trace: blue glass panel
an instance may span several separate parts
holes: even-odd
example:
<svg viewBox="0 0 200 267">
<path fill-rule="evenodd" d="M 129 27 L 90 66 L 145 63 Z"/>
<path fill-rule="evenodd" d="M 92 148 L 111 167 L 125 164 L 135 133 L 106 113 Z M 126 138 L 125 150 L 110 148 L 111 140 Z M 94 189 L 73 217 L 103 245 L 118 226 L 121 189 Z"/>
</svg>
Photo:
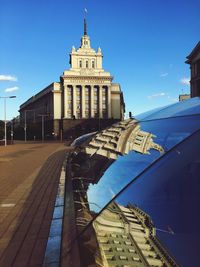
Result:
<svg viewBox="0 0 200 267">
<path fill-rule="evenodd" d="M 200 97 L 196 97 L 187 100 L 175 103 L 175 104 L 149 111 L 144 113 L 137 116 L 135 117 L 139 120 L 148 120 L 164 118 L 178 116 L 184 116 L 200 114 Z"/>
<path fill-rule="evenodd" d="M 199 131 L 176 147 L 162 158 L 148 170 L 129 185 L 114 201 L 123 206 L 132 205 L 138 207 L 149 215 L 153 221 L 156 229 L 157 236 L 161 242 L 176 259 L 180 266 L 188 267 L 193 266 L 198 266 L 199 261 L 198 248 L 198 244 L 200 236 L 200 217 L 199 213 L 200 195 L 200 152 L 199 147 L 200 133 Z"/>
<path fill-rule="evenodd" d="M 108 169 L 106 169 L 97 184 L 90 184 L 87 193 L 88 200 L 91 210 L 95 212 L 99 211 L 125 186 L 133 179 L 154 162 L 163 155 L 163 154 L 155 150 L 151 149 L 149 154 L 143 154 L 132 151 L 127 155 L 119 156 L 116 161 L 111 164 Z M 199 128 L 200 116 L 196 117 L 189 117 L 185 118 L 183 117 L 151 121 L 141 123 L 141 129 L 148 132 L 153 133 L 155 136 L 154 141 L 163 147 L 166 152 L 174 146 L 183 140 L 188 136 Z"/>
</svg>

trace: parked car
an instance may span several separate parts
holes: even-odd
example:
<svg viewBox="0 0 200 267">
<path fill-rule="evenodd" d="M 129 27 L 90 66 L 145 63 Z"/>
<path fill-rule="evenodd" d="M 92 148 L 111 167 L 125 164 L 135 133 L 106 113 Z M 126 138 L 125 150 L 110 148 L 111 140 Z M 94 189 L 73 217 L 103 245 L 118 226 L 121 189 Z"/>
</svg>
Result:
<svg viewBox="0 0 200 267">
<path fill-rule="evenodd" d="M 200 98 L 194 98 L 154 111 L 142 114 L 136 118 L 117 123 L 110 127 L 89 137 L 88 142 L 80 143 L 76 149 L 68 156 L 67 181 L 67 189 L 73 193 L 67 198 L 69 209 L 65 211 L 70 221 L 70 226 L 68 236 L 68 243 L 65 256 L 71 267 L 112 266 L 170 266 L 195 267 L 199 266 L 200 217 L 199 213 L 200 207 Z"/>
</svg>

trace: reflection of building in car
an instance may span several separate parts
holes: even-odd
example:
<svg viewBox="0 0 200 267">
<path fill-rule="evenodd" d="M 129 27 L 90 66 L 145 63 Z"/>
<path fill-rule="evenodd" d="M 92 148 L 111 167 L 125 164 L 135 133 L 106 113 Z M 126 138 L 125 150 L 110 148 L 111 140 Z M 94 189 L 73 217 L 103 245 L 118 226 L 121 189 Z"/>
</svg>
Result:
<svg viewBox="0 0 200 267">
<path fill-rule="evenodd" d="M 149 154 L 149 149 L 155 149 L 161 152 L 164 152 L 163 148 L 159 145 L 153 142 L 153 137 L 156 137 L 152 134 L 141 130 L 139 125 L 136 120 L 129 119 L 115 124 L 113 126 L 106 129 L 95 135 L 95 136 L 89 143 L 86 147 L 86 153 L 91 155 L 96 154 L 101 155 L 105 157 L 116 159 L 118 155 L 123 155 L 128 153 L 133 150 L 140 153 L 145 154 Z"/>
<path fill-rule="evenodd" d="M 140 209 L 132 205 L 126 207 L 119 205 L 115 202 L 112 202 L 96 219 L 93 223 L 94 228 L 96 233 L 101 255 L 102 262 L 102 266 L 165 266 L 167 267 L 178 266 L 174 260 L 169 254 L 156 237 L 156 232 L 150 217 Z"/>
<path fill-rule="evenodd" d="M 78 232 L 81 232 L 84 227 L 97 215 L 89 208 L 96 205 L 97 209 L 101 208 L 95 203 L 88 203 L 87 190 L 90 183 L 96 184 L 100 180 L 102 175 L 115 161 L 119 155 L 127 155 L 131 150 L 141 154 L 150 154 L 150 149 L 156 150 L 158 152 L 164 152 L 163 148 L 159 145 L 153 142 L 154 135 L 146 131 L 142 131 L 136 120 L 129 120 L 121 122 L 115 124 L 111 127 L 96 134 L 91 140 L 90 135 L 87 143 L 86 139 L 82 148 L 78 143 L 76 152 L 71 155 L 70 160 L 69 175 L 72 179 L 73 194 L 76 216 L 76 224 Z M 94 233 L 94 229 L 91 229 L 91 233 L 92 241 L 90 241 L 95 252 L 98 246 L 95 240 L 96 236 Z M 95 259 L 92 255 L 91 259 L 97 267 L 102 260 L 102 256 L 99 253 Z M 81 238 L 79 243 L 80 247 L 80 252 L 87 250 L 85 243 Z M 83 266 L 91 266 L 86 263 L 83 263 L 86 259 L 81 260 Z M 91 254 L 87 251 L 88 259 Z M 108 266 L 104 262 L 102 266 Z"/>
<path fill-rule="evenodd" d="M 192 98 L 168 107 L 162 108 L 154 112 L 149 112 L 140 116 L 140 121 L 130 120 L 116 124 L 86 140 L 72 152 L 69 154 L 66 175 L 66 182 L 65 219 L 70 227 L 65 228 L 63 243 L 64 251 L 61 258 L 68 263 L 60 266 L 80 267 L 125 266 L 137 267 L 150 266 L 177 266 L 176 260 L 181 266 L 188 267 L 198 266 L 199 260 L 198 251 L 200 218 L 198 213 L 200 200 L 199 176 L 200 168 L 199 142 L 200 138 L 200 98 Z M 155 237 L 155 231 L 151 218 L 158 229 Z M 140 207 L 132 206 L 131 202 Z"/>
<path fill-rule="evenodd" d="M 73 157 L 72 155 L 72 170 L 76 176 L 84 176 L 92 178 L 93 183 L 97 183 L 103 172 L 116 160 L 119 155 L 125 155 L 132 151 L 138 152 L 142 154 L 150 154 L 150 148 L 160 152 L 164 152 L 164 149 L 158 144 L 153 141 L 154 135 L 146 131 L 142 131 L 140 128 L 140 124 L 135 120 L 130 119 L 115 124 L 108 128 L 94 135 L 94 133 L 77 138 L 74 142 L 75 146 L 80 146 L 80 151 Z M 82 141 L 85 146 L 81 148 Z"/>
</svg>

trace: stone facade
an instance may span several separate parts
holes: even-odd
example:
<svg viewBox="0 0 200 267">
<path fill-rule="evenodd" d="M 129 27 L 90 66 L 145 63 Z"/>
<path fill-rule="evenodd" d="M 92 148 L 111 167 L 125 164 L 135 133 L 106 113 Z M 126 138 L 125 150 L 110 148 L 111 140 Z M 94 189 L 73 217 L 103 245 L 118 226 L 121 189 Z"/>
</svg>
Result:
<svg viewBox="0 0 200 267">
<path fill-rule="evenodd" d="M 182 94 L 180 95 L 179 96 L 179 101 L 183 101 L 189 99 L 190 98 L 190 94 Z"/>
<path fill-rule="evenodd" d="M 191 88 L 191 97 L 193 97 L 200 96 L 200 42 L 198 42 L 198 43 L 192 51 L 187 57 L 187 59 L 186 63 L 189 64 L 190 64 L 191 76 L 190 84 Z"/>
<path fill-rule="evenodd" d="M 104 128 L 117 120 L 123 120 L 124 114 L 124 104 L 123 95 L 119 84 L 112 83 L 113 79 L 109 72 L 104 71 L 102 64 L 102 60 L 103 56 L 100 48 L 96 51 L 90 47 L 90 38 L 87 34 L 86 21 L 84 18 L 84 34 L 81 39 L 81 46 L 77 50 L 73 45 L 70 55 L 70 69 L 64 71 L 63 75 L 60 78 L 60 82 L 53 83 L 20 106 L 20 116 L 22 121 L 25 124 L 34 120 L 39 122 L 38 115 L 43 115 L 43 120 L 45 121 L 51 120 L 53 126 L 49 133 L 57 136 L 65 134 L 71 135 L 74 130 L 82 129 L 81 134 L 86 132 L 85 129 L 93 131 L 102 128 Z M 25 122 L 25 116 L 27 121 Z"/>
</svg>

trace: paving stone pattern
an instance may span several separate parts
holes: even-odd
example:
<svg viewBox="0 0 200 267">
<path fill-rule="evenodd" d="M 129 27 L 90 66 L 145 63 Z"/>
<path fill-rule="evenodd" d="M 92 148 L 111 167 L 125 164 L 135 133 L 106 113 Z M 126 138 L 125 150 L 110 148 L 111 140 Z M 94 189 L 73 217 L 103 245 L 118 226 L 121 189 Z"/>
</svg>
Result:
<svg viewBox="0 0 200 267">
<path fill-rule="evenodd" d="M 36 144 L 18 145 L 8 146 L 4 148 L 0 147 L 0 267 L 7 267 L 11 266 L 18 267 L 26 267 L 24 266 L 37 267 L 42 266 L 45 251 L 56 197 L 57 193 L 61 168 L 67 149 L 63 144 L 57 144 Z"/>
</svg>

